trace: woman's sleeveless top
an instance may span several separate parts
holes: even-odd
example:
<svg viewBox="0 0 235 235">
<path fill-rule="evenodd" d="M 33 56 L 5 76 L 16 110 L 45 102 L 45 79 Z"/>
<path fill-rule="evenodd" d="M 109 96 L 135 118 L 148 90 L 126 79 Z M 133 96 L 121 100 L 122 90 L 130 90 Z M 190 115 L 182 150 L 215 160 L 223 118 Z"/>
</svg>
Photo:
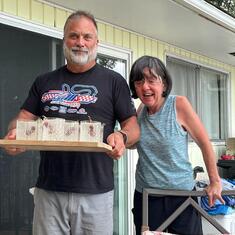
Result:
<svg viewBox="0 0 235 235">
<path fill-rule="evenodd" d="M 176 96 L 168 96 L 164 104 L 159 111 L 152 115 L 149 115 L 145 105 L 138 118 L 141 129 L 141 138 L 137 145 L 137 149 L 139 156 L 136 172 L 136 190 L 142 192 L 143 188 L 175 189 L 180 190 L 192 190 L 194 186 L 193 172 L 191 164 L 188 157 L 188 134 L 180 125 L 177 121 L 176 114 Z"/>
</svg>

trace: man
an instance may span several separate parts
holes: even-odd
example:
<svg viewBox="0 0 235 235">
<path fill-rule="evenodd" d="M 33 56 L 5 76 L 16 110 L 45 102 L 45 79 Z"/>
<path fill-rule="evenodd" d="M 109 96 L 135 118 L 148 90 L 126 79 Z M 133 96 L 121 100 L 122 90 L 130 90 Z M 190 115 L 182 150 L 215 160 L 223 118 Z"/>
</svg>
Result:
<svg viewBox="0 0 235 235">
<path fill-rule="evenodd" d="M 104 134 L 104 139 L 113 149 L 108 153 L 74 152 L 52 152 L 40 151 L 41 157 L 39 175 L 36 185 L 34 196 L 35 207 L 34 212 L 33 235 L 72 235 L 113 234 L 113 228 L 113 159 L 118 159 L 123 155 L 125 148 L 137 142 L 139 137 L 139 127 L 137 123 L 135 110 L 131 101 L 130 94 L 126 81 L 120 75 L 97 64 L 96 60 L 98 41 L 96 20 L 88 12 L 78 11 L 69 16 L 64 27 L 64 37 L 63 42 L 64 54 L 67 60 L 67 65 L 49 73 L 37 77 L 29 92 L 28 96 L 16 118 L 10 124 L 6 139 L 16 139 L 16 119 L 36 120 L 39 116 L 58 117 L 73 120 L 84 120 L 89 118 L 105 123 Z M 23 149 L 7 149 L 9 154 L 14 155 L 24 151 Z M 121 130 L 114 132 L 114 128 L 116 120 L 120 122 Z M 65 102 L 68 94 L 74 95 L 72 102 Z M 90 97 L 84 103 L 82 97 Z"/>
</svg>

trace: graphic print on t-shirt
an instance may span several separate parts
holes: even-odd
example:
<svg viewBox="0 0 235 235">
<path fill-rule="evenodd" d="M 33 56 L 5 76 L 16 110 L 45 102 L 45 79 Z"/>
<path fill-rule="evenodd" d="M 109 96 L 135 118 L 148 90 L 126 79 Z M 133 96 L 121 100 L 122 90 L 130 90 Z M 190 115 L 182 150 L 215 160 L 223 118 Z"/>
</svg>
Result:
<svg viewBox="0 0 235 235">
<path fill-rule="evenodd" d="M 63 84 L 61 90 L 50 90 L 42 95 L 41 99 L 42 103 L 49 102 L 49 104 L 43 108 L 47 112 L 50 110 L 61 113 L 70 113 L 87 114 L 85 107 L 81 107 L 82 104 L 88 105 L 89 104 L 94 103 L 96 102 L 98 98 L 96 97 L 98 93 L 98 91 L 95 86 L 89 85 L 84 85 L 76 84 L 71 87 L 67 84 Z"/>
</svg>

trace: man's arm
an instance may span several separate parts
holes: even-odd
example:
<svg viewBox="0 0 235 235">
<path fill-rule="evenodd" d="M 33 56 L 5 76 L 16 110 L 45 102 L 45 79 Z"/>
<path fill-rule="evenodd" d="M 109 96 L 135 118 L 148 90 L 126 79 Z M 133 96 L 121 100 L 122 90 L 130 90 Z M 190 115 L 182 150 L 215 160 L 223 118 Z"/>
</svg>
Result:
<svg viewBox="0 0 235 235">
<path fill-rule="evenodd" d="M 123 154 L 126 148 L 131 146 L 135 144 L 139 139 L 140 135 L 140 129 L 137 120 L 136 116 L 131 116 L 131 117 L 120 123 L 121 127 L 121 130 L 113 133 L 109 135 L 107 139 L 107 143 L 112 146 L 113 149 L 110 153 L 109 151 L 109 155 L 115 159 L 119 159 Z"/>
<path fill-rule="evenodd" d="M 140 136 L 140 129 L 137 120 L 136 116 L 133 116 L 129 118 L 121 123 L 121 131 L 126 134 L 127 138 L 127 140 L 125 144 L 126 147 L 129 147 L 133 145 L 139 140 Z"/>
<path fill-rule="evenodd" d="M 14 119 L 9 123 L 8 128 L 8 132 L 14 129 L 16 129 L 16 124 L 17 120 L 21 119 L 22 120 L 36 120 L 38 117 L 24 109 L 22 109 Z"/>
</svg>

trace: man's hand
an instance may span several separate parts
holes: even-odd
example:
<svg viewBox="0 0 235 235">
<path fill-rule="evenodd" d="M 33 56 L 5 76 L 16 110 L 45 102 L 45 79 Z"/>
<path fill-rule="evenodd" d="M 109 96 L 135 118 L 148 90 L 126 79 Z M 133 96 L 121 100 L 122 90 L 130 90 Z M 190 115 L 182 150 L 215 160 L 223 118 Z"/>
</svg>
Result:
<svg viewBox="0 0 235 235">
<path fill-rule="evenodd" d="M 111 134 L 110 134 L 107 139 L 107 143 L 112 147 L 112 150 L 106 153 L 109 155 L 109 156 L 116 160 L 121 159 L 119 158 L 123 155 L 126 148 L 125 146 L 123 137 L 121 133 L 119 132 L 115 132 Z"/>
<path fill-rule="evenodd" d="M 15 155 L 19 154 L 26 151 L 24 150 L 26 149 L 18 148 L 11 147 L 7 147 L 5 148 L 4 148 L 7 154 L 14 156 Z M 16 138 L 16 129 L 11 129 L 13 130 L 10 130 L 6 136 L 5 135 L 4 139 L 11 140 L 15 140 Z"/>
</svg>

